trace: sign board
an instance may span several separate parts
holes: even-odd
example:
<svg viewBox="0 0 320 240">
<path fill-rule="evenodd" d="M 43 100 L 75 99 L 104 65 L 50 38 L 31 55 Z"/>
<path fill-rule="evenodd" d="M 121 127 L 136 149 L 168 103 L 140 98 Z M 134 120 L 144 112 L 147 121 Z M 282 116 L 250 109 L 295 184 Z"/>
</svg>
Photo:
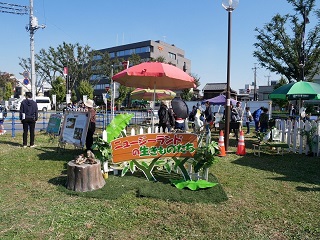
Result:
<svg viewBox="0 0 320 240">
<path fill-rule="evenodd" d="M 120 83 L 116 82 L 114 82 L 114 97 L 115 99 L 119 97 L 119 91 Z"/>
<path fill-rule="evenodd" d="M 48 133 L 56 135 L 59 135 L 60 131 L 61 121 L 62 123 L 63 115 L 61 114 L 51 114 L 49 120 L 46 131 Z"/>
<path fill-rule="evenodd" d="M 29 72 L 28 71 L 24 71 L 23 73 L 23 77 L 26 79 L 29 79 Z"/>
<path fill-rule="evenodd" d="M 102 93 L 102 97 L 105 104 L 107 105 L 107 99 L 110 98 L 109 94 L 105 93 Z"/>
<path fill-rule="evenodd" d="M 66 102 L 67 104 L 71 103 L 71 94 L 66 94 Z"/>
<path fill-rule="evenodd" d="M 55 106 L 56 102 L 56 95 L 52 95 L 52 102 Z"/>
<path fill-rule="evenodd" d="M 24 85 L 28 85 L 29 83 L 29 79 L 27 78 L 26 77 L 23 81 L 23 82 Z"/>
<path fill-rule="evenodd" d="M 197 134 L 179 133 L 160 133 L 156 134 L 146 134 L 142 135 L 130 136 L 113 140 L 111 143 L 113 159 L 112 158 L 113 163 L 117 163 L 132 160 L 133 160 L 162 157 L 193 157 L 195 153 L 197 146 Z"/>
<path fill-rule="evenodd" d="M 83 102 L 84 104 L 87 100 L 87 95 L 83 95 Z"/>
<path fill-rule="evenodd" d="M 90 112 L 68 112 L 64 114 L 64 117 L 60 135 L 60 142 L 73 144 L 77 146 L 84 147 L 88 128 L 90 116 Z"/>
<path fill-rule="evenodd" d="M 68 67 L 64 67 L 63 73 L 65 77 L 68 75 Z"/>
</svg>

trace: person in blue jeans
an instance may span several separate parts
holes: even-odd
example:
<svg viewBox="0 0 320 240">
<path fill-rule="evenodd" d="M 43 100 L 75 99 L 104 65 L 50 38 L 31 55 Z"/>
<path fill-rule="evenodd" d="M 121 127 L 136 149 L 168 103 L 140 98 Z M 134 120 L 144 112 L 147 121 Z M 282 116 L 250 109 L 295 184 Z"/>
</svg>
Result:
<svg viewBox="0 0 320 240">
<path fill-rule="evenodd" d="M 260 116 L 264 107 L 262 107 L 258 109 L 253 113 L 253 117 L 255 124 L 255 130 L 257 133 L 260 129 Z"/>
</svg>

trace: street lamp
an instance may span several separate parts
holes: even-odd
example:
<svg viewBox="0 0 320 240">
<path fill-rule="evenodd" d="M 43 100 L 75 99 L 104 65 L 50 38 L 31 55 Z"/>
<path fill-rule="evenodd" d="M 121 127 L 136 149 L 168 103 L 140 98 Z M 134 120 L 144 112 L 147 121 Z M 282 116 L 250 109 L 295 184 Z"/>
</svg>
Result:
<svg viewBox="0 0 320 240">
<path fill-rule="evenodd" d="M 231 48 L 231 18 L 232 12 L 237 6 L 239 2 L 239 0 L 223 0 L 222 2 L 222 6 L 228 13 L 228 43 L 227 64 L 227 85 L 226 94 L 225 115 L 225 130 L 224 135 L 225 147 L 226 151 L 228 150 L 229 142 L 230 122 L 231 113 L 230 104 L 231 100 L 230 99 L 230 68 Z"/>
<path fill-rule="evenodd" d="M 300 76 L 300 81 L 304 81 L 305 79 L 305 75 L 304 70 L 306 58 L 305 49 L 305 34 L 306 24 L 310 23 L 309 22 L 309 18 L 308 20 L 306 13 L 306 8 L 304 5 L 303 10 L 303 27 L 301 37 L 301 45 L 302 43 L 300 54 L 299 65 L 301 69 Z"/>
</svg>

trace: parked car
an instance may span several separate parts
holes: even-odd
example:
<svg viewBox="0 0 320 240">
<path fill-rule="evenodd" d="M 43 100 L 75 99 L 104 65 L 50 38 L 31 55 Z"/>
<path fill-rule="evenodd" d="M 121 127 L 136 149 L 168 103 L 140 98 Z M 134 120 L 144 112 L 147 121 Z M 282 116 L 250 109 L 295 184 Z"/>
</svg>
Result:
<svg viewBox="0 0 320 240">
<path fill-rule="evenodd" d="M 49 97 L 36 96 L 35 98 L 38 108 L 39 111 L 46 111 L 51 110 L 51 101 Z M 25 99 L 23 97 L 12 102 L 12 104 L 10 106 L 10 110 L 13 111 L 19 111 L 20 109 L 21 102 Z"/>
</svg>

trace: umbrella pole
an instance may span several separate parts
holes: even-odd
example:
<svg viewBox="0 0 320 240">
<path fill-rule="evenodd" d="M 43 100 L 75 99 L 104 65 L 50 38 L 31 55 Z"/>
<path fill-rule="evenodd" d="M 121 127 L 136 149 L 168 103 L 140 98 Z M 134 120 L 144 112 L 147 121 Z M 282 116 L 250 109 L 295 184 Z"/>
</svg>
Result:
<svg viewBox="0 0 320 240">
<path fill-rule="evenodd" d="M 156 92 L 156 83 L 154 83 L 154 87 L 153 100 L 153 104 L 152 119 L 152 132 L 154 133 L 155 132 L 154 125 L 154 114 L 155 106 Z"/>
</svg>

